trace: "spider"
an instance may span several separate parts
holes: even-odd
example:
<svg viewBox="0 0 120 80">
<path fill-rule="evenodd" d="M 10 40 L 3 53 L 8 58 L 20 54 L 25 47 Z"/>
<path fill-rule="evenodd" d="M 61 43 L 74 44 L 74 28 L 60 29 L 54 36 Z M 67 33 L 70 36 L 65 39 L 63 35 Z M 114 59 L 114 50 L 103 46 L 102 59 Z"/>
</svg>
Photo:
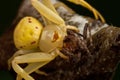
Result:
<svg viewBox="0 0 120 80">
<path fill-rule="evenodd" d="M 34 8 L 41 14 L 43 19 L 45 23 L 45 27 L 43 27 L 42 23 L 36 19 L 32 17 L 29 16 L 25 17 L 22 19 L 20 21 L 17 25 L 14 31 L 14 41 L 16 48 L 20 49 L 13 55 L 8 62 L 10 62 L 12 63 L 12 67 L 17 74 L 18 74 L 16 80 L 22 80 L 23 77 L 26 80 L 34 80 L 34 78 L 28 74 L 30 74 L 34 72 L 37 72 L 35 73 L 46 75 L 46 73 L 42 71 L 38 70 L 38 69 L 42 67 L 48 63 L 53 60 L 58 56 L 59 56 L 64 59 L 69 59 L 69 57 L 60 52 L 60 51 L 63 46 L 63 41 L 65 37 L 66 35 L 67 37 L 67 31 L 66 31 L 68 28 L 74 30 L 78 31 L 78 29 L 76 27 L 68 25 L 65 24 L 65 22 L 58 14 L 50 0 L 41 0 L 41 2 L 37 0 L 31 0 L 31 3 Z M 83 0 L 67 0 L 74 3 L 79 4 L 87 8 L 93 12 L 97 20 L 99 17 L 104 23 L 104 19 L 99 12 L 92 7 L 86 2 Z M 19 65 L 19 64 L 23 64 L 25 63 L 29 64 L 24 68 Z"/>
</svg>

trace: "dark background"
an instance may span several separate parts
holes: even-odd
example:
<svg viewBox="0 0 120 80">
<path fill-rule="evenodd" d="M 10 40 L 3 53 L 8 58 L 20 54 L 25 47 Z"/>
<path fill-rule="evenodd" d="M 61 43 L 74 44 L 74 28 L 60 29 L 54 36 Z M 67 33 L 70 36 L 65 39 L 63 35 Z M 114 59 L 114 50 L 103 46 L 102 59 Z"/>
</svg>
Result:
<svg viewBox="0 0 120 80">
<path fill-rule="evenodd" d="M 6 28 L 10 27 L 10 25 L 15 17 L 20 4 L 22 1 L 23 0 L 1 0 L 0 5 L 0 33 L 3 33 L 4 32 Z"/>
<path fill-rule="evenodd" d="M 119 6 L 120 8 L 120 3 L 118 1 L 120 0 L 87 0 L 87 2 L 88 2 L 93 6 L 103 15 L 106 20 L 107 23 L 111 25 L 120 27 L 120 11 Z M 7 28 L 9 28 L 17 13 L 17 11 L 22 1 L 23 0 L 1 0 L 0 5 L 0 34 L 4 32 Z M 67 2 L 66 0 L 61 0 L 64 2 L 69 5 L 70 5 L 70 7 L 74 9 L 77 13 L 84 15 L 93 17 L 92 13 L 90 12 L 86 9 L 80 6 L 77 6 Z M 13 80 L 13 76 L 8 72 L 10 71 L 6 71 L 2 70 L 4 71 L 0 71 L 0 80 L 7 80 L 9 77 L 9 80 Z M 114 79 L 115 80 L 120 80 L 120 77 L 117 76 L 120 76 L 120 70 L 120 69 L 119 67 L 116 71 L 117 72 L 119 73 L 119 74 L 116 75 Z M 120 67 L 120 64 L 119 66 Z"/>
</svg>

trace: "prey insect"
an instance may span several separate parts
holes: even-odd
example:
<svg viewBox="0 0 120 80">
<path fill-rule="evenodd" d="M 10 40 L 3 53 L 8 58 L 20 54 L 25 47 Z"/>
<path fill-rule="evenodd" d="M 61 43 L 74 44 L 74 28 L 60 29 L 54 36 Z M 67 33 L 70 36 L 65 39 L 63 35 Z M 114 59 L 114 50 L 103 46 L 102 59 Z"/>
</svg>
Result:
<svg viewBox="0 0 120 80">
<path fill-rule="evenodd" d="M 35 79 L 28 74 L 30 74 L 34 72 L 36 72 L 39 74 L 48 75 L 44 72 L 39 70 L 37 70 L 47 64 L 58 56 L 59 56 L 64 59 L 69 59 L 69 57 L 60 52 L 60 51 L 63 46 L 63 41 L 65 37 L 66 35 L 67 37 L 67 29 L 71 29 L 77 31 L 79 30 L 76 27 L 68 25 L 66 25 L 64 20 L 60 17 L 52 4 L 50 0 L 42 0 L 41 2 L 37 0 L 31 0 L 31 3 L 36 10 L 43 16 L 43 19 L 45 23 L 45 27 L 43 27 L 42 23 L 38 21 L 38 20 L 32 17 L 26 17 L 21 20 L 16 27 L 14 33 L 14 40 L 15 46 L 19 49 L 13 56 L 13 57 L 8 61 L 12 63 L 12 67 L 17 74 L 18 74 L 16 79 L 18 80 L 22 80 L 23 77 L 26 80 L 33 80 Z M 104 23 L 104 19 L 99 12 L 92 7 L 86 2 L 83 0 L 67 0 L 79 4 L 87 8 L 93 12 L 97 20 L 99 17 Z M 23 68 L 18 64 L 23 64 L 25 63 L 29 64 L 24 68 Z"/>
</svg>

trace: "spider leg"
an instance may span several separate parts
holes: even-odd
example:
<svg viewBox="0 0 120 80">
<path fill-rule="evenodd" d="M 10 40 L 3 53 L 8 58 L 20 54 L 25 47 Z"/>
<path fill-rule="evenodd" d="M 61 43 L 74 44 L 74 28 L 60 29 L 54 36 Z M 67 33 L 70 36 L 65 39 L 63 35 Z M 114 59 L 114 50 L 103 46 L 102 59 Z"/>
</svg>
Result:
<svg viewBox="0 0 120 80">
<path fill-rule="evenodd" d="M 44 72 L 39 70 L 38 69 L 43 66 L 50 62 L 51 61 L 45 61 L 43 62 L 37 62 L 28 64 L 28 66 L 24 68 L 24 70 L 27 74 L 31 74 L 32 72 L 36 72 L 37 74 L 46 75 L 48 74 Z M 17 78 L 17 80 L 22 80 L 22 75 L 21 77 L 18 73 Z"/>
<path fill-rule="evenodd" d="M 54 13 L 58 15 L 58 14 L 55 8 L 51 2 L 51 0 L 42 0 L 41 2 L 48 8 L 54 12 Z"/>
<path fill-rule="evenodd" d="M 56 10 L 50 0 L 41 0 L 41 1 L 44 5 L 45 6 L 50 9 L 55 13 L 58 14 Z M 45 25 L 49 25 L 54 24 L 52 22 L 47 19 L 43 16 L 42 17 L 43 21 L 44 19 Z"/>
<path fill-rule="evenodd" d="M 23 69 L 29 74 L 35 71 L 37 73 L 43 73 L 40 71 L 38 71 L 39 68 L 45 65 L 51 61 L 46 61 L 42 62 L 38 62 L 29 64 L 26 68 Z"/>
<path fill-rule="evenodd" d="M 36 53 L 32 53 L 19 56 L 15 57 L 12 62 L 12 66 L 16 73 L 18 74 L 18 78 L 17 79 L 21 78 L 19 76 L 20 76 L 25 79 L 28 80 L 34 80 L 29 74 L 37 70 L 41 67 L 43 66 L 55 58 L 57 56 L 54 54 L 52 55 L 47 53 L 37 52 Z M 25 68 L 24 69 L 20 66 L 18 65 L 23 63 L 28 63 L 29 65 Z"/>
<path fill-rule="evenodd" d="M 67 0 L 73 3 L 78 4 L 88 9 L 93 12 L 94 15 L 96 19 L 100 18 L 102 22 L 105 22 L 105 20 L 99 12 L 93 7 L 84 0 Z"/>
<path fill-rule="evenodd" d="M 57 48 L 56 50 L 55 50 L 58 55 L 62 58 L 65 59 L 69 59 L 69 57 L 60 52 Z"/>
<path fill-rule="evenodd" d="M 66 28 L 69 29 L 74 30 L 78 32 L 79 32 L 79 29 L 77 27 L 69 25 L 67 25 Z"/>
<path fill-rule="evenodd" d="M 13 56 L 9 59 L 8 60 L 8 67 L 9 71 L 11 68 L 11 64 L 13 59 L 17 56 L 23 55 L 28 53 L 37 52 L 40 50 L 34 49 L 32 50 L 19 50 L 15 52 Z"/>
<path fill-rule="evenodd" d="M 64 20 L 60 17 L 58 16 L 60 15 L 56 14 L 56 12 L 54 8 L 54 7 L 51 6 L 52 4 L 47 2 L 47 1 L 46 1 L 42 2 L 45 3 L 43 4 L 39 1 L 37 0 L 31 0 L 31 2 L 34 8 L 42 15 L 51 21 L 59 25 L 60 25 L 64 26 L 65 24 Z M 50 5 L 49 6 L 43 5 L 45 4 Z M 51 1 L 47 0 L 49 1 L 49 2 Z M 51 8 L 48 8 L 49 7 Z M 51 11 L 51 9 L 52 9 L 52 10 Z"/>
<path fill-rule="evenodd" d="M 25 54 L 23 52 L 23 50 L 17 50 L 19 51 L 15 52 L 13 56 L 9 59 L 8 60 L 8 67 L 9 71 L 11 68 L 11 63 L 14 58 L 14 57 Z"/>
<path fill-rule="evenodd" d="M 48 74 L 45 72 L 40 70 L 36 70 L 35 73 L 47 76 Z"/>
</svg>

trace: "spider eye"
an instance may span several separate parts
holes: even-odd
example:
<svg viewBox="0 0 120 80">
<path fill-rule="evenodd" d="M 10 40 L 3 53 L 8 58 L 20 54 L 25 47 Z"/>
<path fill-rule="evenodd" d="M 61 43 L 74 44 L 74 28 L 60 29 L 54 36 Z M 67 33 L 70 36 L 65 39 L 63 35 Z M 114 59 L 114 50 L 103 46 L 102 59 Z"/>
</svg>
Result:
<svg viewBox="0 0 120 80">
<path fill-rule="evenodd" d="M 63 43 L 63 37 L 64 39 L 63 31 L 58 27 L 60 26 L 54 25 L 50 25 L 46 26 L 43 30 L 42 35 L 41 33 L 41 38 L 39 44 L 40 50 L 44 51 L 45 52 L 49 52 L 54 49 L 57 48 L 62 47 Z"/>
<path fill-rule="evenodd" d="M 33 49 L 38 47 L 38 43 L 39 37 L 41 33 L 42 28 L 43 28 L 40 22 L 36 19 L 32 17 L 26 17 L 22 19 L 18 24 L 15 29 L 14 34 L 14 40 L 15 46 L 19 49 Z"/>
</svg>

